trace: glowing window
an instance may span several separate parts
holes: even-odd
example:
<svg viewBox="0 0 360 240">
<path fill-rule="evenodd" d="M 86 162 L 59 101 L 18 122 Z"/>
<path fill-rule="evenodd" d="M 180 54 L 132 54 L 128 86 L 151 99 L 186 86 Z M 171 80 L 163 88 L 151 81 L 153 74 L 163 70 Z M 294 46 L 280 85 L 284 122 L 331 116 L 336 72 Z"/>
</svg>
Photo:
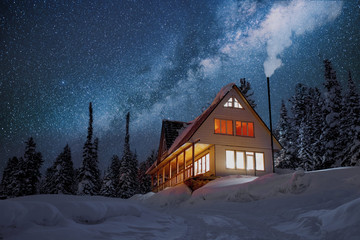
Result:
<svg viewBox="0 0 360 240">
<path fill-rule="evenodd" d="M 245 165 L 244 152 L 242 152 L 236 151 L 236 168 L 239 169 L 245 169 Z"/>
<path fill-rule="evenodd" d="M 215 123 L 214 128 L 215 128 L 214 132 L 218 134 L 224 134 L 233 135 L 233 121 L 231 120 L 225 120 L 215 119 Z"/>
<path fill-rule="evenodd" d="M 254 124 L 251 122 L 249 122 L 248 125 L 248 136 L 253 137 L 254 135 Z"/>
<path fill-rule="evenodd" d="M 254 153 L 252 152 L 246 152 L 246 166 L 247 170 L 254 170 Z"/>
<path fill-rule="evenodd" d="M 255 154 L 256 164 L 256 170 L 263 170 L 261 171 L 265 170 L 264 167 L 264 154 L 262 153 L 257 153 Z"/>
<path fill-rule="evenodd" d="M 247 123 L 246 122 L 242 122 L 242 136 L 248 136 L 247 131 Z"/>
<path fill-rule="evenodd" d="M 226 121 L 227 125 L 227 134 L 233 135 L 233 122 L 231 121 Z"/>
<path fill-rule="evenodd" d="M 229 98 L 229 99 L 224 105 L 224 107 L 233 107 L 233 98 Z"/>
<path fill-rule="evenodd" d="M 205 157 L 206 156 L 202 157 L 202 162 L 201 160 L 202 166 L 201 167 L 202 171 L 200 172 L 205 173 L 206 165 Z"/>
<path fill-rule="evenodd" d="M 251 122 L 237 121 L 235 123 L 236 130 L 235 131 L 237 136 L 247 136 L 254 137 L 254 123 Z"/>
<path fill-rule="evenodd" d="M 234 100 L 234 108 L 243 108 L 239 102 L 235 97 Z"/>
<path fill-rule="evenodd" d="M 224 107 L 231 108 L 239 108 L 239 109 L 243 108 L 239 102 L 236 98 L 231 97 L 224 105 Z"/>
<path fill-rule="evenodd" d="M 209 153 L 204 156 L 200 158 L 196 161 L 195 162 L 194 169 L 195 167 L 195 175 L 202 174 L 209 171 L 210 169 L 210 158 Z"/>
<path fill-rule="evenodd" d="M 206 157 L 206 171 L 207 173 L 210 169 L 210 161 L 209 154 L 207 154 Z"/>
<path fill-rule="evenodd" d="M 215 133 L 220 133 L 220 120 L 219 119 L 215 119 Z"/>
<path fill-rule="evenodd" d="M 235 167 L 234 151 L 228 150 L 226 150 L 226 168 L 234 169 Z"/>
<path fill-rule="evenodd" d="M 226 134 L 227 132 L 226 127 L 227 129 L 227 121 L 226 120 L 222 120 L 220 121 L 221 125 L 220 124 L 221 128 L 221 133 Z"/>
</svg>

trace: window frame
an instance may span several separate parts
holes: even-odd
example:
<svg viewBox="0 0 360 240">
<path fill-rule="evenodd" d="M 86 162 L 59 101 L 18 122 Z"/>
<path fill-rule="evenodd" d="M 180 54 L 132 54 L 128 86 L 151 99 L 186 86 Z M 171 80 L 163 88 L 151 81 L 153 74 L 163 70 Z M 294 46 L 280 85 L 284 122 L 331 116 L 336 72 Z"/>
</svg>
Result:
<svg viewBox="0 0 360 240">
<path fill-rule="evenodd" d="M 234 120 L 226 119 L 214 118 L 214 134 L 223 135 L 234 136 Z M 226 125 L 225 123 L 226 129 L 226 133 L 222 133 L 221 130 L 221 121 L 226 121 Z M 215 127 L 216 120 L 219 120 L 220 122 L 219 127 L 220 131 L 221 132 L 217 133 Z M 232 131 L 232 133 L 231 134 L 227 133 L 228 131 L 228 121 L 231 121 Z"/>
<path fill-rule="evenodd" d="M 208 172 L 210 172 L 210 152 L 206 152 L 206 153 L 200 155 L 200 157 L 196 158 L 198 159 L 194 161 L 194 165 L 195 171 L 194 176 L 195 176 L 207 173 Z M 207 160 L 206 162 L 207 156 L 209 156 L 209 162 L 208 160 L 209 166 L 207 164 Z M 205 169 L 203 169 L 203 167 L 204 165 Z M 202 162 L 204 159 L 204 163 Z M 201 164 L 200 162 L 201 160 Z M 199 167 L 200 165 L 200 169 Z"/>
<path fill-rule="evenodd" d="M 223 105 L 224 108 L 233 109 L 237 109 L 244 110 L 244 107 L 243 106 L 237 98 L 233 96 L 231 96 Z M 240 106 L 240 108 L 236 107 L 235 106 L 235 99 L 236 101 Z M 232 99 L 231 102 L 231 106 L 224 106 L 227 105 L 230 99 Z"/>
<path fill-rule="evenodd" d="M 225 168 L 231 170 L 242 170 L 247 172 L 252 171 L 257 172 L 257 171 L 261 172 L 265 172 L 266 171 L 265 160 L 265 153 L 263 152 L 255 151 L 237 150 L 229 149 L 225 149 Z M 226 152 L 229 151 L 233 152 L 234 158 L 234 168 L 231 168 L 227 167 L 227 163 Z M 237 168 L 237 153 L 242 153 L 244 158 L 243 157 L 244 163 L 244 168 Z M 263 160 L 262 158 L 264 170 L 258 169 L 257 168 L 257 160 L 256 155 L 258 154 L 262 154 L 263 158 Z M 248 169 L 247 164 L 248 159 L 247 158 L 248 155 L 251 155 L 253 158 L 253 169 Z M 251 154 L 246 154 L 248 153 L 253 153 Z"/>
<path fill-rule="evenodd" d="M 234 136 L 243 137 L 255 138 L 255 126 L 254 122 L 248 121 L 235 120 Z M 241 133 L 242 131 L 242 127 L 243 129 L 242 123 L 246 123 L 247 134 L 249 131 L 249 126 L 248 128 L 249 124 L 247 123 L 252 123 L 253 129 L 253 136 L 245 135 L 238 135 L 237 132 L 237 122 L 240 122 L 241 124 L 240 129 L 241 127 Z"/>
</svg>

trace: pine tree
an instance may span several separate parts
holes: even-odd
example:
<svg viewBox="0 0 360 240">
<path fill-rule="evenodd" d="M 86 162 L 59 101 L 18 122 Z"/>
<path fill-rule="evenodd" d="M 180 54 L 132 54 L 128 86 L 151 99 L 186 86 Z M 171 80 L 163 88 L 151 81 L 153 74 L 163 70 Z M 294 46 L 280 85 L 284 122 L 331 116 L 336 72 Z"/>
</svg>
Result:
<svg viewBox="0 0 360 240">
<path fill-rule="evenodd" d="M 343 118 L 342 125 L 342 132 L 343 140 L 346 144 L 343 155 L 342 166 L 349 166 L 360 165 L 360 98 L 355 85 L 352 79 L 351 72 L 349 72 L 348 79 L 348 88 L 343 99 L 343 107 L 344 111 L 342 113 Z"/>
<path fill-rule="evenodd" d="M 105 173 L 104 176 L 102 183 L 102 187 L 101 188 L 100 193 L 102 196 L 113 197 L 118 197 L 118 193 L 119 189 L 120 175 L 119 173 L 121 165 L 120 164 L 120 160 L 118 156 L 114 155 L 112 158 L 111 164 Z"/>
<path fill-rule="evenodd" d="M 142 194 L 143 194 L 147 193 L 151 191 L 151 179 L 150 175 L 147 175 L 146 172 L 156 160 L 157 156 L 157 154 L 154 150 L 150 153 L 152 154 L 148 157 L 146 161 L 140 163 L 139 167 L 138 176 L 138 181 L 139 185 L 138 192 Z"/>
<path fill-rule="evenodd" d="M 74 174 L 73 163 L 71 157 L 71 153 L 70 146 L 66 145 L 62 153 L 60 153 L 51 167 L 47 169 L 45 180 L 42 187 L 42 193 L 53 194 L 74 194 Z"/>
<path fill-rule="evenodd" d="M 245 97 L 251 106 L 251 107 L 255 109 L 257 105 L 252 97 L 254 93 L 251 89 L 251 86 L 249 82 L 244 79 L 246 78 L 241 78 L 240 81 L 240 86 L 239 88 L 244 97 Z"/>
<path fill-rule="evenodd" d="M 322 133 L 321 131 L 324 117 L 322 113 L 321 108 L 323 101 L 321 94 L 318 88 L 311 88 L 309 91 L 309 95 L 311 98 L 311 102 L 309 103 L 310 107 L 309 111 L 308 124 L 309 128 L 307 133 L 308 135 L 310 147 L 313 170 L 321 168 L 323 153 L 322 143 L 320 138 Z"/>
<path fill-rule="evenodd" d="M 295 156 L 295 152 L 293 139 L 293 135 L 290 122 L 291 120 L 288 116 L 288 112 L 285 104 L 283 100 L 282 102 L 280 112 L 280 117 L 277 128 L 276 132 L 278 133 L 278 138 L 279 142 L 282 146 L 283 147 L 277 155 L 275 160 L 277 163 L 277 167 L 282 168 L 288 168 L 295 169 L 298 165 L 298 161 L 296 157 Z"/>
<path fill-rule="evenodd" d="M 16 196 L 14 192 L 14 187 L 16 187 L 18 179 L 17 180 L 17 175 L 19 171 L 19 162 L 18 158 L 14 156 L 13 158 L 9 158 L 6 166 L 3 172 L 1 184 L 2 193 L 1 194 L 5 196 L 10 197 Z"/>
<path fill-rule="evenodd" d="M 92 140 L 93 134 L 93 113 L 92 104 L 90 101 L 89 108 L 89 122 L 87 139 L 84 145 L 83 150 L 83 161 L 78 173 L 78 184 L 77 193 L 80 195 L 95 195 L 99 193 L 100 187 L 100 171 L 98 167 L 97 150 L 98 146 L 98 139 L 93 144 Z"/>
<path fill-rule="evenodd" d="M 330 60 L 324 60 L 325 72 L 325 82 L 324 103 L 322 107 L 322 111 L 324 115 L 325 120 L 322 129 L 321 141 L 326 144 L 323 145 L 324 156 L 321 168 L 326 168 L 341 165 L 336 163 L 337 158 L 341 157 L 342 149 L 344 148 L 340 131 L 341 125 L 341 107 L 342 109 L 341 103 L 342 99 L 341 92 L 341 88 L 336 76 L 336 71 L 332 67 Z"/>
<path fill-rule="evenodd" d="M 20 180 L 21 190 L 20 195 L 32 195 L 38 193 L 38 185 L 41 179 L 40 167 L 41 167 L 43 163 L 42 156 L 40 152 L 36 152 L 36 144 L 31 136 L 26 143 L 25 152 L 22 164 L 21 165 L 21 175 Z"/>
<path fill-rule="evenodd" d="M 126 133 L 125 137 L 124 150 L 121 162 L 120 172 L 119 195 L 122 198 L 129 198 L 135 194 L 137 193 L 138 184 L 137 183 L 137 177 L 138 167 L 137 156 L 130 151 L 130 147 L 129 138 L 130 140 L 129 131 L 130 113 L 128 113 L 126 117 Z"/>
<path fill-rule="evenodd" d="M 45 175 L 45 176 L 42 180 L 40 186 L 40 193 L 43 194 L 52 194 L 56 193 L 54 191 L 56 188 L 54 177 L 56 171 L 54 167 L 55 166 L 50 166 L 52 167 L 47 168 Z"/>
<path fill-rule="evenodd" d="M 309 102 L 308 87 L 300 83 L 295 86 L 295 95 L 291 97 L 290 102 L 292 103 L 291 110 L 292 114 L 292 118 L 290 122 L 291 124 L 290 128 L 292 129 L 293 146 L 293 151 L 296 158 L 300 161 L 298 167 L 303 167 L 303 160 L 308 161 L 307 160 L 300 158 L 304 156 L 303 152 L 308 151 L 300 148 L 306 147 L 306 143 L 304 143 L 306 136 L 305 129 L 302 129 L 307 127 L 306 123 L 307 119 L 307 114 L 308 106 Z M 301 135 L 303 137 L 298 137 Z M 300 157 L 300 152 L 302 156 Z"/>
</svg>

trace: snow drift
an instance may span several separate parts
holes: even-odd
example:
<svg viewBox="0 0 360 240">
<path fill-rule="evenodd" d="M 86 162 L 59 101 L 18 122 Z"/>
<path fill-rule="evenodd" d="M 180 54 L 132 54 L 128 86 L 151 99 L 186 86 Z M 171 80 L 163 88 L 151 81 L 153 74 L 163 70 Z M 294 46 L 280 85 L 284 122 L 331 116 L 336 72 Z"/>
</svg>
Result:
<svg viewBox="0 0 360 240">
<path fill-rule="evenodd" d="M 230 176 L 217 179 L 192 193 L 185 185 L 168 188 L 161 192 L 135 196 L 127 200 L 113 198 L 58 195 L 42 195 L 22 197 L 0 201 L 0 239 L 100 239 L 278 239 L 358 239 L 360 233 L 360 168 L 354 167 L 310 172 L 297 171 L 289 174 L 271 174 L 260 177 L 246 176 Z"/>
</svg>

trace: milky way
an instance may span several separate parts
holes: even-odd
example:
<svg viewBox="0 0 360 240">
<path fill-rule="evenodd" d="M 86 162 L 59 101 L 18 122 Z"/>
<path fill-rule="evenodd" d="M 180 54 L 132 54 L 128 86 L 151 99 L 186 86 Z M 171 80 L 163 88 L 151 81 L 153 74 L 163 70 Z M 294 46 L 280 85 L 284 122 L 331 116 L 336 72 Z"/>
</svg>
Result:
<svg viewBox="0 0 360 240">
<path fill-rule="evenodd" d="M 0 111 L 0 171 L 8 157 L 23 155 L 24 141 L 32 135 L 48 166 L 68 142 L 72 150 L 75 166 L 79 166 L 88 120 L 88 104 L 92 100 L 94 109 L 94 134 L 100 138 L 100 160 L 102 169 L 106 166 L 113 154 L 121 155 L 125 128 L 124 123 L 126 112 L 131 111 L 131 124 L 130 129 L 132 150 L 137 152 L 141 161 L 145 159 L 151 150 L 157 149 L 162 119 L 190 121 L 205 109 L 222 86 L 230 82 L 236 82 L 243 77 L 250 81 L 254 90 L 258 113 L 267 121 L 266 82 L 264 66 L 271 68 L 271 88 L 274 118 L 277 119 L 280 101 L 290 97 L 297 82 L 322 87 L 323 77 L 322 59 L 327 58 L 331 59 L 341 81 L 345 83 L 347 73 L 350 69 L 358 86 L 360 79 L 360 12 L 359 2 L 313 2 L 229 1 L 29 1 L 1 1 L 0 6 Z"/>
</svg>

